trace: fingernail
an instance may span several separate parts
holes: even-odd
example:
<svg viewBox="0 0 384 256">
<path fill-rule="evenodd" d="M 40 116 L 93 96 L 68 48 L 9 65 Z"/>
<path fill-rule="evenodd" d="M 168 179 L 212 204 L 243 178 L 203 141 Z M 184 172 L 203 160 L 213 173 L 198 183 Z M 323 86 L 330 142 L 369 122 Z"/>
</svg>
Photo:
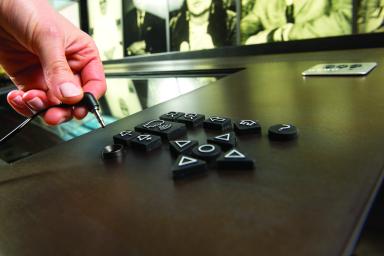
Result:
<svg viewBox="0 0 384 256">
<path fill-rule="evenodd" d="M 60 124 L 65 122 L 69 119 L 65 117 L 61 117 L 63 118 L 59 119 L 58 124 Z"/>
<path fill-rule="evenodd" d="M 17 96 L 16 97 L 12 99 L 12 102 L 16 105 L 20 107 L 25 107 L 25 104 L 22 98 L 23 97 L 19 95 Z"/>
<path fill-rule="evenodd" d="M 45 105 L 41 99 L 37 97 L 36 97 L 32 99 L 27 102 L 28 105 L 35 110 L 43 110 L 45 107 Z"/>
<path fill-rule="evenodd" d="M 75 85 L 75 84 L 67 82 L 68 83 L 64 83 L 59 86 L 60 90 L 61 93 L 63 97 L 67 98 L 69 97 L 73 97 L 81 95 L 82 92 L 80 88 Z"/>
</svg>

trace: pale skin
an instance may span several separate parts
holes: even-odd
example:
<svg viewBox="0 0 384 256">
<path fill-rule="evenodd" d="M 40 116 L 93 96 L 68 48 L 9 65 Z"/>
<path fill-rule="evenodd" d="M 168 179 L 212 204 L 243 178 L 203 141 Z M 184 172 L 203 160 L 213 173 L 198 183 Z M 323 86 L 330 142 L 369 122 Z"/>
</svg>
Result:
<svg viewBox="0 0 384 256">
<path fill-rule="evenodd" d="M 51 7 L 47 0 L 0 0 L 0 64 L 8 74 L 17 88 L 9 93 L 7 97 L 8 103 L 19 113 L 25 116 L 30 116 L 36 112 L 61 103 L 74 104 L 81 100 L 84 92 L 91 92 L 96 98 L 100 98 L 106 91 L 106 83 L 102 64 L 96 47 L 92 39 L 85 33 L 74 26 Z M 53 107 L 41 115 L 49 125 L 57 125 L 74 117 L 81 119 L 87 115 L 87 111 L 84 107 L 64 108 Z"/>
</svg>

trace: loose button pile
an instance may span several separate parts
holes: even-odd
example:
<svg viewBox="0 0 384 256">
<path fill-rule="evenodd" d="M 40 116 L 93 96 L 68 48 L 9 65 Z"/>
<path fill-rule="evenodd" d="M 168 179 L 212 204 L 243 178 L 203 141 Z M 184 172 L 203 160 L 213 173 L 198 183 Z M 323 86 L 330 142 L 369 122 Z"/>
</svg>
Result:
<svg viewBox="0 0 384 256">
<path fill-rule="evenodd" d="M 205 173 L 209 168 L 214 167 L 220 170 L 251 170 L 255 168 L 255 161 L 244 153 L 239 147 L 237 140 L 236 135 L 250 134 L 261 134 L 261 126 L 259 122 L 251 119 L 246 119 L 234 121 L 233 126 L 231 119 L 226 117 L 214 116 L 205 119 L 205 115 L 202 114 L 171 111 L 160 116 L 159 119 L 153 119 L 141 124 L 135 126 L 134 130 L 125 130 L 113 136 L 114 144 L 106 146 L 102 151 L 102 159 L 106 159 L 122 158 L 124 153 L 124 147 L 130 147 L 145 152 L 150 152 L 161 147 L 164 141 L 169 141 L 169 152 L 178 159 L 172 168 L 172 178 L 177 179 L 184 178 L 198 174 Z M 298 130 L 293 124 L 277 124 L 272 126 L 268 130 L 268 136 L 270 140 L 286 141 L 294 139 L 298 136 Z M 187 132 L 187 127 L 192 128 L 202 125 L 207 130 L 219 131 L 230 130 L 207 138 L 207 143 L 200 145 L 198 141 L 186 138 Z"/>
</svg>

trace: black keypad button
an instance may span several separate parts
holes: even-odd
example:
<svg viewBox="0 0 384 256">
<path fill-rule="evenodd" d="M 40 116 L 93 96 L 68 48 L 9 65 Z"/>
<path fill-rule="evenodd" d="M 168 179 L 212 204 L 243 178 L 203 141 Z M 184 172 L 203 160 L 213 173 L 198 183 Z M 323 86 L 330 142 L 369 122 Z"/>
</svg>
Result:
<svg viewBox="0 0 384 256">
<path fill-rule="evenodd" d="M 214 116 L 210 117 L 204 121 L 203 125 L 205 129 L 222 130 L 226 130 L 231 128 L 232 127 L 232 123 L 231 119 L 224 117 L 223 117 Z"/>
<path fill-rule="evenodd" d="M 170 152 L 175 155 L 186 154 L 188 154 L 190 151 L 191 153 L 192 148 L 198 145 L 198 141 L 196 140 L 178 140 L 174 141 L 170 141 Z"/>
<path fill-rule="evenodd" d="M 351 66 L 350 64 L 350 69 L 352 69 L 362 67 L 362 64 L 352 64 Z"/>
<path fill-rule="evenodd" d="M 234 123 L 234 130 L 238 135 L 245 134 L 261 134 L 261 127 L 258 121 L 250 120 L 241 120 Z"/>
<path fill-rule="evenodd" d="M 203 145 L 197 146 L 193 148 L 192 152 L 193 156 L 207 161 L 215 159 L 221 154 L 221 150 L 220 147 L 212 144 L 205 144 Z"/>
<path fill-rule="evenodd" d="M 213 137 L 208 138 L 207 141 L 209 143 L 216 144 L 220 146 L 220 147 L 224 149 L 228 149 L 232 148 L 236 146 L 236 138 L 234 132 L 230 132 L 228 133 L 227 133 Z"/>
<path fill-rule="evenodd" d="M 268 131 L 268 135 L 271 140 L 288 140 L 295 139 L 298 135 L 298 131 L 296 127 L 294 125 L 290 124 L 278 124 L 270 127 Z"/>
<path fill-rule="evenodd" d="M 345 64 L 340 64 L 342 65 L 338 65 L 337 68 L 341 69 L 346 68 L 349 66 Z"/>
<path fill-rule="evenodd" d="M 187 125 L 187 127 L 196 127 L 200 125 L 204 122 L 205 116 L 200 114 L 192 113 L 185 113 L 185 114 L 179 117 L 178 117 L 176 121 L 179 122 L 183 123 Z"/>
<path fill-rule="evenodd" d="M 179 117 L 185 114 L 182 112 L 178 112 L 172 111 L 170 112 L 169 112 L 160 116 L 160 119 L 163 120 L 170 121 L 174 121 Z"/>
<path fill-rule="evenodd" d="M 139 125 L 135 127 L 135 130 L 139 132 L 147 133 L 156 135 L 160 136 L 164 139 L 169 140 L 173 140 L 181 137 L 185 135 L 186 135 L 187 131 L 185 124 L 172 122 L 167 121 L 158 119 L 154 119 L 154 120 L 149 121 Z"/>
<path fill-rule="evenodd" d="M 186 177 L 193 176 L 199 174 L 206 173 L 207 169 L 205 161 L 204 161 L 187 156 L 183 155 L 180 155 L 176 161 L 176 163 L 172 169 L 172 174 L 174 179 L 184 178 Z"/>
<path fill-rule="evenodd" d="M 126 131 L 122 131 L 118 134 L 113 136 L 113 140 L 115 144 L 120 144 L 125 146 L 129 146 L 130 143 L 132 139 L 136 138 L 140 133 L 134 131 L 128 130 L 124 130 Z"/>
<path fill-rule="evenodd" d="M 132 140 L 131 143 L 132 147 L 140 150 L 148 152 L 160 147 L 161 147 L 162 143 L 161 138 L 162 137 L 150 134 L 141 134 Z"/>
<path fill-rule="evenodd" d="M 227 151 L 224 155 L 217 159 L 217 168 L 220 169 L 243 170 L 249 170 L 254 169 L 254 161 L 246 156 L 238 150 L 237 149 L 233 149 L 228 152 Z"/>
</svg>

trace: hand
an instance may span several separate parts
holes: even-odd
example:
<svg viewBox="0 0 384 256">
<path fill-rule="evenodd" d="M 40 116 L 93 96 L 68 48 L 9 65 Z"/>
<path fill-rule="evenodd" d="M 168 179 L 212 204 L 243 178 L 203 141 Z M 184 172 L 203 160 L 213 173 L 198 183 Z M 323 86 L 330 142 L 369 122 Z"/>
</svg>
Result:
<svg viewBox="0 0 384 256">
<path fill-rule="evenodd" d="M 142 41 L 138 41 L 131 44 L 127 49 L 128 55 L 142 55 L 146 53 L 146 44 L 144 40 Z"/>
<path fill-rule="evenodd" d="M 246 40 L 245 44 L 247 45 L 254 44 L 258 44 L 267 43 L 268 41 L 268 33 L 269 35 L 270 31 L 263 30 L 265 31 L 258 32 L 257 34 L 250 37 Z"/>
<path fill-rule="evenodd" d="M 60 103 L 75 104 L 81 100 L 84 92 L 91 92 L 98 99 L 105 93 L 106 85 L 104 73 L 97 49 L 93 41 L 88 35 L 77 28 L 54 10 L 46 0 L 0 0 L 0 63 L 18 89 L 10 92 L 7 98 L 10 105 L 19 113 L 25 116 L 30 116 L 35 112 Z M 53 107 L 44 113 L 43 117 L 46 123 L 53 125 L 69 120 L 74 116 L 79 119 L 84 118 L 88 111 L 83 107 L 76 107 L 72 109 L 68 109 Z"/>
</svg>

